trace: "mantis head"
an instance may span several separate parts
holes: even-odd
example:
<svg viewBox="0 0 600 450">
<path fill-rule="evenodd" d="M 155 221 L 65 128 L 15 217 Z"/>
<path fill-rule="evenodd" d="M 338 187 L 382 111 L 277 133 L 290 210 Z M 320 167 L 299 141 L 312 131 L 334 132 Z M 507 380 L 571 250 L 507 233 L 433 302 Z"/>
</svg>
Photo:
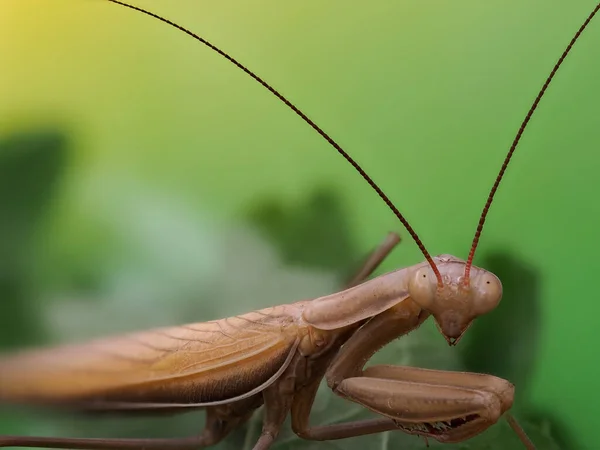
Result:
<svg viewBox="0 0 600 450">
<path fill-rule="evenodd" d="M 465 275 L 466 262 L 450 255 L 441 255 L 433 259 L 438 271 L 437 275 L 429 264 L 423 264 L 415 269 L 409 281 L 409 294 L 413 301 L 432 314 L 440 331 L 445 338 L 449 345 L 456 345 L 475 318 L 491 311 L 497 306 L 502 296 L 502 285 L 497 276 L 487 270 L 473 266 L 470 267 L 470 276 L 467 283 Z"/>
</svg>

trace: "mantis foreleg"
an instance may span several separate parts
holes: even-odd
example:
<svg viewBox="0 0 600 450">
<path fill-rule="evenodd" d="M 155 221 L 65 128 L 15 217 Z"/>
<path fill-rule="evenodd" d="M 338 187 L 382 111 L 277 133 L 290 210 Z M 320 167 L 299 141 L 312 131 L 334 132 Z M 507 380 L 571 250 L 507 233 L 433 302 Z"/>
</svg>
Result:
<svg viewBox="0 0 600 450">
<path fill-rule="evenodd" d="M 407 333 L 421 324 L 428 316 L 415 303 L 408 299 L 373 318 L 357 331 L 344 345 L 327 370 L 327 383 L 337 393 L 337 387 L 344 379 L 362 376 L 362 369 L 370 357 L 382 347 L 399 336 Z M 292 409 L 292 427 L 295 433 L 305 439 L 322 440 L 339 439 L 397 429 L 396 423 L 389 418 L 357 421 L 348 423 L 311 427 L 309 417 L 319 383 L 315 382 L 296 395 Z"/>
<path fill-rule="evenodd" d="M 489 375 L 460 372 L 452 372 L 385 365 L 374 366 L 363 370 L 365 364 L 377 350 L 395 338 L 410 331 L 420 325 L 428 316 L 409 298 L 370 320 L 354 334 L 342 348 L 328 369 L 326 377 L 329 385 L 335 393 L 386 417 L 382 418 L 316 427 L 309 427 L 309 415 L 318 385 L 308 386 L 303 394 L 297 396 L 297 400 L 292 409 L 292 424 L 294 431 L 305 439 L 326 440 L 346 438 L 396 429 L 401 429 L 408 433 L 433 437 L 441 441 L 451 441 L 444 436 L 445 427 L 458 427 L 463 433 L 453 435 L 455 440 L 462 440 L 477 434 L 496 422 L 505 411 L 511 407 L 514 393 L 514 386 L 505 380 Z M 528 449 L 534 448 L 530 441 L 517 433 Z"/>
</svg>

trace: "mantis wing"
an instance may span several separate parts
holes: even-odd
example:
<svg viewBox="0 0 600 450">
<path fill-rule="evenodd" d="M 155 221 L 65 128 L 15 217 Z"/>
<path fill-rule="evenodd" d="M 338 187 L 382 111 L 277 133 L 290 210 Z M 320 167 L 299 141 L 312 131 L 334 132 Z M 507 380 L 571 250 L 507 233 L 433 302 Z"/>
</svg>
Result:
<svg viewBox="0 0 600 450">
<path fill-rule="evenodd" d="M 153 330 L 93 341 L 85 344 L 29 351 L 0 359 L 0 402 L 75 404 L 85 409 L 86 405 L 98 403 L 105 405 L 102 409 L 110 409 L 111 403 L 119 410 L 119 404 L 140 405 L 155 405 L 213 403 L 244 395 L 253 390 L 258 392 L 272 382 L 289 362 L 297 344 L 298 326 L 288 310 L 292 305 L 270 308 L 221 320 Z"/>
</svg>

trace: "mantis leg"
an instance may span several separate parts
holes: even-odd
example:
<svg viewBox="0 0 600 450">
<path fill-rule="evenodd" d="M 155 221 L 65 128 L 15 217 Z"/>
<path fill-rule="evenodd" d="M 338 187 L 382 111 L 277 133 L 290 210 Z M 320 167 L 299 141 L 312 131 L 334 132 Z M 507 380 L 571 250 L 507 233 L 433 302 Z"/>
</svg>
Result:
<svg viewBox="0 0 600 450">
<path fill-rule="evenodd" d="M 381 418 L 320 426 L 310 426 L 310 414 L 321 379 L 317 379 L 297 394 L 292 407 L 292 429 L 298 436 L 304 439 L 321 441 L 326 440 L 333 440 L 378 433 L 397 429 L 397 425 L 392 419 L 386 418 Z"/>
<path fill-rule="evenodd" d="M 127 449 L 144 450 L 159 449 L 168 450 L 190 450 L 202 448 L 212 444 L 205 441 L 201 436 L 185 438 L 163 439 L 112 439 L 90 438 L 61 438 L 39 437 L 13 436 L 4 436 L 0 438 L 0 447 L 21 447 L 84 450 L 97 450 L 104 449 L 108 450 Z"/>
<path fill-rule="evenodd" d="M 375 366 L 365 371 L 363 376 L 344 379 L 337 387 L 335 392 L 342 397 L 360 404 L 373 411 L 394 420 L 404 432 L 432 437 L 443 442 L 459 442 L 477 435 L 498 421 L 501 416 L 513 403 L 514 387 L 506 381 L 489 375 L 470 373 L 435 371 L 407 367 Z"/>
<path fill-rule="evenodd" d="M 434 370 L 386 365 L 368 367 L 363 373 L 363 377 L 344 378 L 335 392 L 347 399 L 357 402 L 374 411 L 392 418 L 399 428 L 410 434 L 424 434 L 446 442 L 459 442 L 479 434 L 497 421 L 513 404 L 514 386 L 506 380 L 490 375 L 475 373 Z M 510 414 L 506 414 L 506 419 L 521 441 L 528 450 L 535 450 L 535 447 L 518 423 Z M 444 435 L 444 428 L 449 428 L 460 425 L 460 433 L 453 432 L 450 438 Z M 445 420 L 438 420 L 443 417 L 449 418 Z M 431 435 L 432 431 L 439 436 Z"/>
<path fill-rule="evenodd" d="M 265 407 L 263 425 L 261 434 L 256 444 L 254 445 L 253 450 L 267 450 L 273 443 L 278 435 L 283 424 L 290 410 L 294 394 L 294 377 L 288 377 L 285 375 L 274 384 L 263 391 L 264 405 Z"/>
<path fill-rule="evenodd" d="M 399 429 L 409 434 L 431 437 L 443 442 L 459 442 L 479 434 L 493 424 L 512 406 L 514 387 L 508 381 L 489 375 L 461 372 L 452 372 L 386 365 L 373 366 L 363 370 L 364 365 L 376 351 L 393 339 L 410 331 L 422 323 L 427 317 L 412 300 L 408 299 L 370 320 L 351 337 L 336 356 L 327 370 L 326 377 L 329 386 L 337 395 L 359 404 L 385 418 L 315 427 L 309 426 L 309 415 L 318 386 L 317 382 L 307 387 L 303 395 L 298 395 L 292 410 L 292 427 L 297 434 L 305 439 L 320 440 L 338 439 Z M 516 424 L 515 430 L 526 447 L 531 450 L 535 447 Z"/>
<path fill-rule="evenodd" d="M 362 377 L 362 368 L 374 353 L 388 343 L 399 336 L 405 334 L 419 326 L 428 316 L 412 300 L 407 299 L 373 318 L 357 331 L 344 345 L 327 370 L 327 380 L 330 387 L 338 394 L 344 396 L 337 391 L 338 386 L 345 378 Z M 320 382 L 320 378 L 307 386 L 295 396 L 291 411 L 292 419 L 292 428 L 297 435 L 305 439 L 316 440 L 327 440 L 340 439 L 398 429 L 397 423 L 390 417 L 321 426 L 310 427 L 310 413 Z"/>
<path fill-rule="evenodd" d="M 183 438 L 147 439 L 126 438 L 122 439 L 87 438 L 65 438 L 17 436 L 0 436 L 0 447 L 27 447 L 82 450 L 196 450 L 216 444 L 229 434 L 232 429 L 249 418 L 253 410 L 241 415 L 237 415 L 231 411 L 226 411 L 216 408 L 207 408 L 206 425 L 204 430 L 200 435 Z"/>
<path fill-rule="evenodd" d="M 394 232 L 390 232 L 379 246 L 372 252 L 369 255 L 359 270 L 348 280 L 344 286 L 345 289 L 358 285 L 367 279 L 378 267 L 401 240 L 400 236 Z"/>
<path fill-rule="evenodd" d="M 367 257 L 360 268 L 344 285 L 344 289 L 348 289 L 361 283 L 367 279 L 387 257 L 390 253 L 400 242 L 400 236 L 398 233 L 390 232 L 381 243 Z"/>
</svg>

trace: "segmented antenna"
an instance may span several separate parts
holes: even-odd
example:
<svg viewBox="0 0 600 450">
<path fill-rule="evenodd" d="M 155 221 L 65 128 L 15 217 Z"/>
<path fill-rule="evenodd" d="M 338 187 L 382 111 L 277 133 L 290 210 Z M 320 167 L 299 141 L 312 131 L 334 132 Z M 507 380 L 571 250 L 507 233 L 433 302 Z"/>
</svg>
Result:
<svg viewBox="0 0 600 450">
<path fill-rule="evenodd" d="M 323 130 L 307 116 L 274 88 L 253 72 L 235 59 L 205 39 L 185 28 L 167 19 L 156 14 L 136 6 L 125 3 L 118 0 L 106 0 L 112 3 L 117 4 L 144 14 L 156 19 L 181 31 L 205 45 L 229 61 L 250 76 L 273 94 L 299 116 L 328 142 L 332 146 L 333 146 L 346 161 L 351 164 L 354 168 L 373 189 L 392 211 L 400 221 L 411 236 L 430 265 L 438 281 L 438 285 L 442 286 L 442 278 L 436 265 L 420 239 L 408 222 L 388 197 L 381 189 L 353 158 Z"/>
<path fill-rule="evenodd" d="M 515 150 L 528 124 L 540 101 L 559 68 L 582 33 L 595 15 L 600 9 L 600 2 L 590 14 L 573 37 L 553 68 L 525 117 L 506 156 L 494 183 L 491 189 L 479 220 L 470 251 L 465 269 L 464 278 L 464 284 L 469 285 L 469 279 L 470 271 L 475 253 L 484 225 L 488 212 L 498 187 L 502 179 Z"/>
</svg>

